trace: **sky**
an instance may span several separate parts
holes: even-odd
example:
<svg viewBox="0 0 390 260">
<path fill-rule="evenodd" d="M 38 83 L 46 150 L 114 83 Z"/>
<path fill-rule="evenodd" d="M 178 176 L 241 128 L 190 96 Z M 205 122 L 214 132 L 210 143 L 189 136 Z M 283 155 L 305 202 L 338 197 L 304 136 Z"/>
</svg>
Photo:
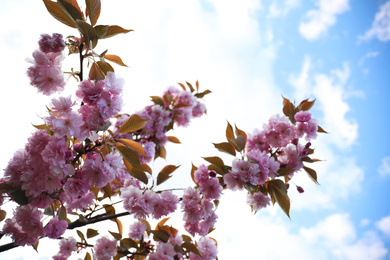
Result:
<svg viewBox="0 0 390 260">
<path fill-rule="evenodd" d="M 294 0 L 267 1 L 251 0 L 170 0 L 164 1 L 102 0 L 101 24 L 119 25 L 134 32 L 101 41 L 97 50 L 119 55 L 129 67 L 114 67 L 117 73 L 126 80 L 123 112 L 132 113 L 150 104 L 149 96 L 161 94 L 168 86 L 187 81 L 193 83 L 199 80 L 201 90 L 210 89 L 213 93 L 206 96 L 207 115 L 193 121 L 189 127 L 175 129 L 174 134 L 182 141 L 180 145 L 168 145 L 168 159 L 155 161 L 152 169 L 160 169 L 165 164 L 181 165 L 168 187 L 184 187 L 192 185 L 189 175 L 192 163 L 199 165 L 206 162 L 200 157 L 221 156 L 226 162 L 234 158 L 218 153 L 211 144 L 225 141 L 226 120 L 249 133 L 263 125 L 274 114 L 282 114 L 282 96 L 298 102 L 306 98 L 316 99 L 313 114 L 328 133 L 320 135 L 314 143 L 315 157 L 324 161 L 311 165 L 317 172 L 320 185 L 315 185 L 303 172 L 294 176 L 294 183 L 304 188 L 305 192 L 300 194 L 293 189 L 288 190 L 291 200 L 290 220 L 276 205 L 260 211 L 255 216 L 247 205 L 245 192 L 225 192 L 216 213 L 219 217 L 215 230 L 210 235 L 218 241 L 219 259 L 390 259 L 390 159 L 388 130 L 390 126 L 388 103 L 390 99 L 390 1 L 378 0 L 316 0 L 312 1 Z M 3 170 L 15 151 L 22 148 L 34 129 L 31 124 L 40 124 L 51 98 L 37 94 L 25 74 L 29 64 L 26 60 L 38 46 L 37 42 L 41 33 L 61 33 L 66 36 L 78 33 L 53 19 L 46 10 L 42 1 L 1 0 L 0 17 L 0 47 L 3 58 L 0 67 L 3 76 L 0 100 L 2 144 L 0 166 Z M 57 252 L 57 245 L 43 239 L 37 253 L 30 247 L 14 249 L 0 255 L 7 259 L 48 259 Z M 69 95 L 76 89 L 77 83 L 69 78 L 64 95 Z M 63 63 L 63 69 L 68 70 L 77 64 L 71 57 Z M 180 218 L 175 216 L 170 224 L 180 223 Z M 8 242 L 3 238 L 0 243 Z"/>
</svg>

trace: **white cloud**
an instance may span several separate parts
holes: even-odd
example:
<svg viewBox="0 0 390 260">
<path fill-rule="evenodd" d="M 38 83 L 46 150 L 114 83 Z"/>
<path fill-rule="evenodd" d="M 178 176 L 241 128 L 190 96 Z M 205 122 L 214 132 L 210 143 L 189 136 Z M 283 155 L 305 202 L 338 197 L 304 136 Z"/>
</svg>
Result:
<svg viewBox="0 0 390 260">
<path fill-rule="evenodd" d="M 379 54 L 379 52 L 369 52 L 365 54 L 360 60 L 358 64 L 360 66 L 362 66 L 366 60 L 370 58 L 377 57 Z"/>
<path fill-rule="evenodd" d="M 381 41 L 386 42 L 390 40 L 390 1 L 388 1 L 380 7 L 380 9 L 375 15 L 375 16 L 374 20 L 370 29 L 365 32 L 365 34 L 359 37 L 358 42 L 365 41 L 369 40 L 373 38 L 376 38 Z"/>
<path fill-rule="evenodd" d="M 382 175 L 386 176 L 390 175 L 390 156 L 386 156 L 388 157 L 382 158 L 382 163 L 378 170 L 378 172 Z"/>
<path fill-rule="evenodd" d="M 383 218 L 377 222 L 375 223 L 377 228 L 386 235 L 389 236 L 390 236 L 390 215 L 388 216 Z"/>
<path fill-rule="evenodd" d="M 281 3 L 277 1 L 275 1 L 269 6 L 268 11 L 268 15 L 271 17 L 276 17 L 285 16 L 293 9 L 299 6 L 300 4 L 300 0 L 284 0 L 283 3 Z"/>
<path fill-rule="evenodd" d="M 309 10 L 305 15 L 305 16 L 299 27 L 299 31 L 302 36 L 308 40 L 316 40 L 328 30 L 332 26 L 337 22 L 337 15 L 341 14 L 345 12 L 349 9 L 349 0 L 320 0 L 315 4 L 318 5 L 318 9 Z"/>
</svg>

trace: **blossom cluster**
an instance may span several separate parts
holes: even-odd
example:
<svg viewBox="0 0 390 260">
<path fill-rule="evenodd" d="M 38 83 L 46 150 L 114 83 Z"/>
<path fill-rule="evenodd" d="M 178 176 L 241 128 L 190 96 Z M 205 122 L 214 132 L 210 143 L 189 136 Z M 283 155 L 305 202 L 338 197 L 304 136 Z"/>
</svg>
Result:
<svg viewBox="0 0 390 260">
<path fill-rule="evenodd" d="M 56 33 L 51 36 L 45 34 L 41 35 L 39 43 L 40 48 L 33 53 L 32 66 L 28 68 L 27 74 L 30 79 L 31 84 L 39 90 L 37 91 L 46 95 L 50 95 L 55 92 L 59 92 L 63 90 L 65 85 L 64 77 L 61 68 L 61 63 L 64 58 L 62 52 L 65 47 L 65 43 L 62 38 L 62 35 Z"/>
</svg>

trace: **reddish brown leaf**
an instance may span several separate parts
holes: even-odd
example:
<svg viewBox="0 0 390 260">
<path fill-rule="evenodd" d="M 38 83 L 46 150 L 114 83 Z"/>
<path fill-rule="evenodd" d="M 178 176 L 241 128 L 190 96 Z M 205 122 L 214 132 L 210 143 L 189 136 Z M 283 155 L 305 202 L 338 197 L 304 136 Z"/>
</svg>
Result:
<svg viewBox="0 0 390 260">
<path fill-rule="evenodd" d="M 78 20 L 83 20 L 83 16 L 80 10 L 80 8 L 77 9 L 73 4 L 75 1 L 77 6 L 78 6 L 77 2 L 74 0 L 57 0 L 57 2 L 60 8 L 71 17 L 72 20 L 77 23 Z"/>
<path fill-rule="evenodd" d="M 224 142 L 223 143 L 219 143 L 217 144 L 213 143 L 216 149 L 217 148 L 219 151 L 227 153 L 234 156 L 236 155 L 236 152 L 234 148 L 230 143 Z"/>
<path fill-rule="evenodd" d="M 96 23 L 100 15 L 101 7 L 101 1 L 99 0 L 86 0 L 86 9 L 88 13 L 88 15 L 92 25 L 94 26 Z"/>
<path fill-rule="evenodd" d="M 122 59 L 119 56 L 110 54 L 107 54 L 103 56 L 108 60 L 114 62 L 119 65 L 124 66 L 128 67 L 127 66 L 127 65 L 123 63 Z"/>
<path fill-rule="evenodd" d="M 114 72 L 114 70 L 112 66 L 108 63 L 104 61 L 98 61 L 97 64 L 101 70 L 104 74 L 104 75 L 108 75 L 106 74 L 111 71 L 112 72 Z"/>
<path fill-rule="evenodd" d="M 282 209 L 289 218 L 290 218 L 289 214 L 290 204 L 290 200 L 287 194 L 287 189 L 286 184 L 282 181 L 278 179 L 276 179 L 268 182 L 268 192 L 270 195 L 273 203 L 277 202 Z"/>
<path fill-rule="evenodd" d="M 132 149 L 137 152 L 141 154 L 146 157 L 148 156 L 146 155 L 144 150 L 141 144 L 135 141 L 127 139 L 119 139 L 119 141 L 125 144 Z"/>
<path fill-rule="evenodd" d="M 118 34 L 125 33 L 127 33 L 134 30 L 128 30 L 116 25 L 111 25 L 113 26 L 107 26 L 107 31 L 105 33 L 100 39 L 104 39 L 112 37 Z"/>
<path fill-rule="evenodd" d="M 57 2 L 55 2 L 48 0 L 43 0 L 44 3 L 47 9 L 52 16 L 59 21 L 64 24 L 73 28 L 77 28 L 75 21 L 61 8 Z"/>
<path fill-rule="evenodd" d="M 139 116 L 135 114 L 134 114 L 124 121 L 119 130 L 120 133 L 124 133 L 133 132 L 142 129 L 146 124 L 149 119 L 144 119 Z"/>
<path fill-rule="evenodd" d="M 307 173 L 312 181 L 318 185 L 319 184 L 317 180 L 317 175 L 316 171 L 308 167 L 304 166 L 303 167 L 304 169 Z"/>
<path fill-rule="evenodd" d="M 89 74 L 89 78 L 92 80 L 103 80 L 105 77 L 105 75 L 101 70 L 97 64 L 98 63 L 93 63 L 90 70 Z"/>
<path fill-rule="evenodd" d="M 168 140 L 169 141 L 175 143 L 181 143 L 179 139 L 177 137 L 171 136 L 167 136 Z"/>
</svg>

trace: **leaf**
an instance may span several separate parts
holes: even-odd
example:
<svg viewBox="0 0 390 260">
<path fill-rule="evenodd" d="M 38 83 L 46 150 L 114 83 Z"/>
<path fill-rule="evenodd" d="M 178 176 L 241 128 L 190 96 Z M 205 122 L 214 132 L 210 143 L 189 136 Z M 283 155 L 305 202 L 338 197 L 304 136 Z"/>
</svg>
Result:
<svg viewBox="0 0 390 260">
<path fill-rule="evenodd" d="M 84 260 L 92 260 L 92 258 L 89 252 L 87 252 L 85 257 Z"/>
<path fill-rule="evenodd" d="M 96 25 L 98 26 L 94 26 L 94 28 L 97 34 L 97 38 L 99 39 L 103 39 L 101 38 L 107 33 L 108 27 L 107 25 Z"/>
<path fill-rule="evenodd" d="M 180 245 L 188 250 L 188 251 L 193 253 L 199 256 L 203 256 L 202 255 L 199 251 L 197 247 L 191 242 L 185 242 Z"/>
<path fill-rule="evenodd" d="M 325 133 L 329 133 L 325 131 L 325 129 L 324 131 L 322 127 L 318 126 L 317 132 Z"/>
<path fill-rule="evenodd" d="M 66 208 L 62 205 L 59 210 L 57 214 L 58 214 L 58 219 L 61 220 L 67 220 L 67 213 Z"/>
<path fill-rule="evenodd" d="M 223 167 L 221 166 L 225 165 L 223 161 L 220 157 L 202 157 L 203 159 L 212 164 L 218 167 Z"/>
<path fill-rule="evenodd" d="M 122 243 L 128 246 L 128 248 L 138 248 L 138 243 L 136 242 L 132 239 L 129 238 L 125 238 L 121 240 Z"/>
<path fill-rule="evenodd" d="M 137 152 L 146 157 L 148 157 L 147 156 L 141 144 L 135 141 L 127 139 L 119 139 L 119 141 L 125 144 L 132 149 Z"/>
<path fill-rule="evenodd" d="M 190 89 L 191 93 L 193 93 L 195 91 L 192 85 L 188 82 L 186 82 L 186 83 Z"/>
<path fill-rule="evenodd" d="M 199 89 L 199 83 L 197 79 L 196 84 L 196 90 L 198 93 Z"/>
<path fill-rule="evenodd" d="M 287 189 L 286 184 L 282 181 L 278 179 L 276 179 L 268 182 L 268 193 L 270 194 L 272 202 L 275 203 L 275 200 L 290 219 L 289 213 L 290 207 L 290 202 L 289 198 L 287 194 Z"/>
<path fill-rule="evenodd" d="M 25 191 L 18 189 L 18 190 L 11 192 L 10 193 L 10 194 L 14 201 L 20 205 L 27 205 L 28 203 L 28 199 L 25 195 Z"/>
<path fill-rule="evenodd" d="M 146 124 L 149 119 L 144 119 L 139 116 L 139 115 L 134 114 L 124 121 L 119 130 L 120 133 L 124 133 L 133 132 L 141 129 L 145 127 Z"/>
<path fill-rule="evenodd" d="M 106 54 L 105 56 L 104 54 L 104 58 L 110 61 L 114 62 L 119 65 L 127 67 L 127 65 L 123 63 L 122 59 L 119 56 L 110 54 Z"/>
<path fill-rule="evenodd" d="M 105 25 L 99 25 L 101 26 L 105 26 L 108 28 L 99 28 L 99 30 L 104 31 L 106 32 L 102 35 L 98 35 L 100 36 L 99 39 L 104 39 L 115 36 L 115 35 L 123 33 L 127 33 L 133 31 L 132 29 L 128 30 L 116 25 L 109 26 Z"/>
<path fill-rule="evenodd" d="M 296 120 L 295 121 L 294 114 L 298 111 L 295 111 L 295 107 L 290 101 L 290 100 L 283 97 L 283 112 L 285 116 L 289 117 L 290 121 L 294 124 L 295 124 Z"/>
<path fill-rule="evenodd" d="M 32 246 L 35 250 L 37 253 L 38 251 L 39 240 L 34 244 Z"/>
<path fill-rule="evenodd" d="M 180 83 L 178 83 L 182 88 L 185 92 L 186 90 L 186 88 L 184 84 Z"/>
<path fill-rule="evenodd" d="M 213 143 L 213 144 L 219 151 L 227 153 L 234 156 L 236 155 L 236 152 L 234 148 L 230 143 L 224 142 L 223 143 L 219 143 L 217 144 Z"/>
<path fill-rule="evenodd" d="M 123 234 L 123 226 L 121 222 L 118 218 L 115 218 L 114 220 L 117 224 L 119 234 L 122 236 Z"/>
<path fill-rule="evenodd" d="M 86 0 L 86 9 L 88 13 L 88 15 L 92 25 L 94 26 L 96 23 L 100 15 L 101 7 L 101 1 L 99 0 Z"/>
<path fill-rule="evenodd" d="M 196 93 L 194 96 L 198 98 L 202 98 L 206 95 L 213 92 L 209 91 L 211 90 L 206 90 L 200 93 Z"/>
<path fill-rule="evenodd" d="M 159 172 L 157 179 L 157 185 L 159 185 L 167 180 L 173 176 L 169 175 L 177 169 L 181 166 L 167 165 Z"/>
<path fill-rule="evenodd" d="M 298 108 L 300 110 L 307 111 L 311 109 L 315 102 L 315 100 L 311 101 L 308 101 L 308 99 L 303 100 L 299 105 Z"/>
<path fill-rule="evenodd" d="M 152 102 L 153 102 L 157 105 L 159 105 L 163 107 L 164 107 L 164 101 L 161 97 L 157 96 L 151 96 L 152 100 Z"/>
<path fill-rule="evenodd" d="M 279 168 L 279 170 L 277 172 L 278 176 L 286 176 L 292 173 L 294 170 L 292 169 L 287 168 L 283 167 L 284 168 Z"/>
<path fill-rule="evenodd" d="M 122 235 L 118 233 L 110 231 L 108 231 L 116 240 L 120 240 L 122 237 Z"/>
<path fill-rule="evenodd" d="M 234 136 L 233 129 L 229 122 L 228 123 L 226 130 L 226 137 L 229 142 L 230 140 L 235 138 Z"/>
<path fill-rule="evenodd" d="M 310 163 L 318 162 L 322 160 L 316 159 L 313 158 L 313 159 L 307 156 L 303 158 L 302 157 L 302 161 Z"/>
<path fill-rule="evenodd" d="M 7 214 L 6 211 L 0 209 L 0 221 L 3 221 L 6 217 Z"/>
<path fill-rule="evenodd" d="M 317 180 L 317 175 L 316 171 L 308 167 L 304 166 L 303 167 L 304 169 L 307 173 L 312 181 L 316 183 L 318 186 L 319 184 Z"/>
<path fill-rule="evenodd" d="M 83 20 L 83 16 L 78 6 L 77 1 L 72 0 L 68 1 L 62 0 L 57 0 L 57 2 L 59 6 L 73 21 L 77 23 L 78 20 Z M 72 4 L 72 3 L 76 2 L 77 7 Z"/>
<path fill-rule="evenodd" d="M 192 164 L 191 173 L 192 174 L 190 174 L 193 181 L 196 185 L 199 184 L 195 181 L 194 172 L 199 168 L 197 167 Z"/>
<path fill-rule="evenodd" d="M 108 63 L 104 61 L 98 61 L 97 64 L 102 72 L 103 72 L 106 76 L 108 72 L 114 72 L 114 70 L 112 66 Z"/>
<path fill-rule="evenodd" d="M 105 77 L 104 73 L 101 70 L 97 64 L 97 63 L 94 62 L 91 67 L 89 74 L 89 78 L 92 80 L 103 80 Z"/>
<path fill-rule="evenodd" d="M 102 205 L 104 206 L 106 213 L 106 215 L 114 215 L 116 213 L 115 209 L 112 205 L 106 204 Z"/>
<path fill-rule="evenodd" d="M 87 234 L 87 238 L 91 238 L 96 236 L 100 233 L 96 230 L 88 228 L 87 231 L 86 236 Z"/>
<path fill-rule="evenodd" d="M 106 183 L 108 184 L 102 188 L 104 192 L 104 197 L 102 198 L 111 198 L 111 197 L 113 194 L 110 183 Z"/>
<path fill-rule="evenodd" d="M 86 241 L 84 236 L 82 232 L 80 230 L 76 230 L 77 233 L 81 240 L 82 241 Z"/>
<path fill-rule="evenodd" d="M 235 124 L 235 132 L 237 136 L 243 136 L 244 138 L 244 147 L 245 147 L 247 140 L 247 134 L 242 130 L 240 130 Z"/>
<path fill-rule="evenodd" d="M 53 2 L 49 0 L 43 0 L 44 3 L 49 13 L 56 19 L 62 23 L 73 28 L 77 28 L 75 21 L 61 8 L 57 2 Z"/>
<path fill-rule="evenodd" d="M 127 168 L 130 175 L 146 184 L 148 183 L 148 178 L 145 173 L 141 170 L 133 167 L 126 161 L 124 161 L 124 163 L 126 167 Z"/>
<path fill-rule="evenodd" d="M 169 234 L 166 231 L 162 230 L 151 230 L 150 233 L 152 233 L 154 236 L 154 240 L 157 241 L 161 241 L 165 243 L 167 242 L 169 238 Z"/>
<path fill-rule="evenodd" d="M 127 147 L 119 145 L 116 146 L 116 147 L 121 154 L 124 159 L 133 167 L 139 169 L 143 171 L 143 168 L 141 164 L 140 163 L 139 158 L 137 153 L 131 149 Z"/>
<path fill-rule="evenodd" d="M 172 142 L 173 143 L 182 143 L 180 141 L 177 137 L 171 136 L 167 136 L 168 141 Z"/>
<path fill-rule="evenodd" d="M 82 20 L 76 20 L 76 24 L 78 29 L 81 33 L 85 39 L 87 46 L 88 49 L 91 49 L 90 48 L 89 44 L 91 43 L 89 42 L 97 39 L 97 33 L 93 27 L 89 24 Z"/>
</svg>

